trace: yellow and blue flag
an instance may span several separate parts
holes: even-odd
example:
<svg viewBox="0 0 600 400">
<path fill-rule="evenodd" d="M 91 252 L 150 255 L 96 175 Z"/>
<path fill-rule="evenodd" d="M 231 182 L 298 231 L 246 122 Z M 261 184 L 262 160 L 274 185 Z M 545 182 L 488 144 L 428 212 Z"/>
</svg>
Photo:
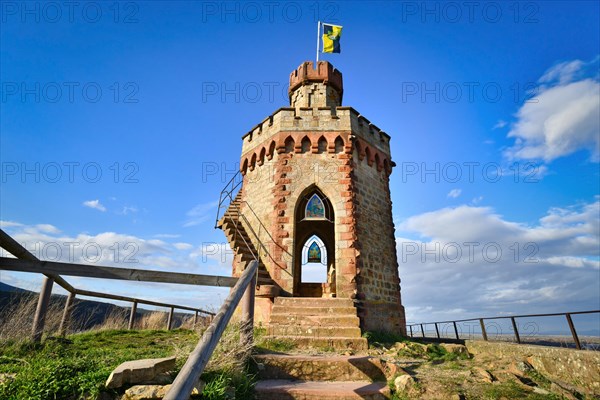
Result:
<svg viewBox="0 0 600 400">
<path fill-rule="evenodd" d="M 340 39 L 342 30 L 342 26 L 327 24 L 323 23 L 323 33 L 322 37 L 323 41 L 323 53 L 340 53 Z"/>
</svg>

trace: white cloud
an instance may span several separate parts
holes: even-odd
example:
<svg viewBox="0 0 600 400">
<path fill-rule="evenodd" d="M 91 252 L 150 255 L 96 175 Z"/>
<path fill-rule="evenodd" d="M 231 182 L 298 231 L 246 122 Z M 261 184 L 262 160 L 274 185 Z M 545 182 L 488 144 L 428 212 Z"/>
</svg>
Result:
<svg viewBox="0 0 600 400">
<path fill-rule="evenodd" d="M 199 259 L 203 262 L 210 260 L 217 263 L 220 266 L 226 268 L 230 268 L 233 261 L 233 251 L 228 243 L 220 242 L 206 242 L 190 253 L 190 258 Z"/>
<path fill-rule="evenodd" d="M 13 227 L 23 226 L 21 225 L 23 224 L 15 222 L 11 221 L 0 220 L 0 227 L 4 228 L 2 229 Z"/>
<path fill-rule="evenodd" d="M 541 160 L 549 162 L 582 150 L 590 151 L 592 161 L 600 160 L 600 85 L 597 74 L 591 77 L 585 77 L 587 68 L 597 66 L 598 58 L 589 63 L 585 63 L 579 60 L 561 63 L 548 70 L 539 80 L 540 85 L 538 93 L 521 107 L 516 114 L 517 120 L 511 127 L 507 137 L 516 139 L 514 145 L 506 150 L 504 154 L 508 159 Z"/>
<path fill-rule="evenodd" d="M 3 224 L 8 234 L 33 254 L 42 260 L 89 264 L 122 268 L 145 269 L 225 276 L 231 276 L 232 254 L 227 243 L 204 244 L 199 249 L 186 242 L 171 244 L 155 237 L 147 239 L 128 234 L 115 232 L 81 233 L 74 235 L 63 234 L 59 228 L 48 224 L 27 225 L 17 222 L 11 222 L 9 227 Z M 203 287 L 201 292 L 207 294 L 198 296 L 198 286 L 133 282 L 125 282 L 67 276 L 66 280 L 78 288 L 172 303 L 200 306 L 217 306 L 228 293 L 228 289 Z M 38 274 L 27 274 L 0 270 L 2 282 L 25 288 L 39 288 L 42 276 Z M 7 252 L 0 249 L 0 256 L 10 256 Z M 178 235 L 164 234 L 156 236 L 171 237 Z M 215 293 L 223 295 L 220 299 Z"/>
<path fill-rule="evenodd" d="M 186 213 L 187 219 L 183 226 L 188 227 L 198 225 L 210 219 L 215 217 L 214 210 L 218 203 L 216 202 L 202 203 L 197 205 Z"/>
<path fill-rule="evenodd" d="M 104 212 L 106 211 L 106 207 L 101 204 L 99 200 L 95 199 L 97 200 L 92 200 L 84 201 L 83 204 L 84 206 Z"/>
<path fill-rule="evenodd" d="M 462 190 L 460 189 L 452 189 L 447 195 L 447 197 L 454 198 L 456 198 L 460 196 L 462 192 Z"/>
<path fill-rule="evenodd" d="M 40 224 L 36 225 L 36 228 L 42 232 L 49 233 L 59 233 L 60 231 L 59 229 L 52 225 L 48 224 Z"/>
<path fill-rule="evenodd" d="M 484 197 L 483 196 L 479 196 L 477 197 L 472 199 L 472 204 L 475 205 L 480 204 Z"/>
<path fill-rule="evenodd" d="M 178 242 L 173 244 L 174 247 L 179 250 L 188 250 L 192 248 L 193 247 L 191 244 L 182 242 Z"/>
<path fill-rule="evenodd" d="M 6 231 L 27 249 L 39 258 L 50 261 L 56 261 L 113 266 L 127 268 L 147 268 L 154 269 L 159 268 L 183 272 L 206 273 L 205 269 L 222 272 L 222 262 L 210 251 L 206 251 L 207 257 L 197 258 L 196 251 L 191 244 L 182 242 L 171 244 L 159 239 L 145 239 L 132 235 L 114 232 L 103 232 L 95 234 L 81 233 L 73 236 L 62 234 L 60 230 L 52 225 L 44 224 L 32 225 L 16 224 Z M 174 252 L 173 247 L 181 252 Z"/>
<path fill-rule="evenodd" d="M 181 236 L 182 235 L 176 234 L 157 234 L 153 236 L 159 238 L 177 238 Z"/>
<path fill-rule="evenodd" d="M 137 207 L 133 206 L 123 206 L 122 210 L 121 210 L 120 214 L 125 215 L 136 213 L 139 211 Z"/>
<path fill-rule="evenodd" d="M 494 126 L 492 129 L 499 129 L 504 127 L 508 124 L 507 122 L 503 120 L 499 120 Z"/>
<path fill-rule="evenodd" d="M 408 319 L 414 322 L 453 319 L 452 309 L 463 308 L 462 318 L 492 315 L 595 309 L 600 295 L 600 196 L 590 203 L 552 208 L 535 225 L 509 221 L 489 207 L 463 206 L 441 209 L 410 217 L 398 226 L 397 248 L 402 288 L 403 303 L 407 307 Z M 424 311 L 430 306 L 435 312 Z"/>
<path fill-rule="evenodd" d="M 580 60 L 575 60 L 573 61 L 568 61 L 560 63 L 548 69 L 544 74 L 539 80 L 540 83 L 546 83 L 557 82 L 561 84 L 572 82 L 575 78 L 576 75 L 580 73 L 582 69 L 586 65 Z"/>
</svg>

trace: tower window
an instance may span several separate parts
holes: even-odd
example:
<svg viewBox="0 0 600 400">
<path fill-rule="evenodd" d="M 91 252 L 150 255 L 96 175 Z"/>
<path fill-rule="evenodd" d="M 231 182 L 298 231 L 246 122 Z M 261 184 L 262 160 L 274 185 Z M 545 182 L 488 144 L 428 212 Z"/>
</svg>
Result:
<svg viewBox="0 0 600 400">
<path fill-rule="evenodd" d="M 322 240 L 316 235 L 312 235 L 305 243 L 302 249 L 301 259 L 302 270 L 301 282 L 327 282 L 327 250 Z"/>
<path fill-rule="evenodd" d="M 321 263 L 321 251 L 317 243 L 315 242 L 314 242 L 309 246 L 308 251 L 308 262 L 311 263 Z"/>
<path fill-rule="evenodd" d="M 326 219 L 324 205 L 322 199 L 315 193 L 309 200 L 306 205 L 305 212 L 305 219 Z"/>
</svg>

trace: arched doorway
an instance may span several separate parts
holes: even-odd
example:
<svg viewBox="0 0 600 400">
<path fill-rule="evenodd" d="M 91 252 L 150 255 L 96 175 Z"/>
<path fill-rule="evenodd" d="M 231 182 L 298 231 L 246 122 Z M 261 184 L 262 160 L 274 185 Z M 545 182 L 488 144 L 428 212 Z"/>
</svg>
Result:
<svg viewBox="0 0 600 400">
<path fill-rule="evenodd" d="M 294 282 L 294 296 L 303 297 L 312 297 L 335 296 L 335 278 L 334 213 L 330 200 L 314 185 L 305 191 L 304 195 L 300 196 L 296 207 L 295 216 Z"/>
</svg>

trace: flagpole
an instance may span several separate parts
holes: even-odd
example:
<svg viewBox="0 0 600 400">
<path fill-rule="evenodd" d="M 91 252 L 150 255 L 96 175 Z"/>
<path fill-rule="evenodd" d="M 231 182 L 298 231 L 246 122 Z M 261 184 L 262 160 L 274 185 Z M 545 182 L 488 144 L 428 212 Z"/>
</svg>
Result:
<svg viewBox="0 0 600 400">
<path fill-rule="evenodd" d="M 318 65 L 319 60 L 319 56 L 320 38 L 320 26 L 321 22 L 319 21 L 318 22 L 317 42 L 316 55 L 316 61 Z"/>
</svg>

